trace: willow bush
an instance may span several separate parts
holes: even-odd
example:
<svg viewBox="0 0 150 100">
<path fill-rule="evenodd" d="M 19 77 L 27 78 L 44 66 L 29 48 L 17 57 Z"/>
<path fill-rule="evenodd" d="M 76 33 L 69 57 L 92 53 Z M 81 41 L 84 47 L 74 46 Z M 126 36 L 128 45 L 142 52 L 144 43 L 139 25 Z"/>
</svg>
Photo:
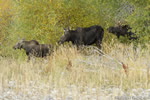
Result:
<svg viewBox="0 0 150 100">
<path fill-rule="evenodd" d="M 124 24 L 128 24 L 133 28 L 132 32 L 136 31 L 138 36 L 141 38 L 137 41 L 143 41 L 141 42 L 137 42 L 143 44 L 147 41 L 149 41 L 149 33 L 149 1 L 147 0 L 139 1 L 141 0 L 121 0 L 123 1 L 117 0 L 15 0 L 11 1 L 11 2 L 11 7 L 13 10 L 13 16 L 11 19 L 11 23 L 7 22 L 9 26 L 6 27 L 8 35 L 7 34 L 7 39 L 3 45 L 3 48 L 1 45 L 1 53 L 4 54 L 15 54 L 19 53 L 13 50 L 12 49 L 13 44 L 14 45 L 18 38 L 18 37 L 23 38 L 27 40 L 35 39 L 41 43 L 50 43 L 54 45 L 56 43 L 63 32 L 63 27 L 71 27 L 69 28 L 74 29 L 77 27 L 87 27 L 93 25 L 98 25 L 102 26 L 105 30 L 105 34 L 103 42 L 104 43 L 110 44 L 112 40 L 112 38 L 116 38 L 114 40 L 118 43 L 118 39 L 114 35 L 108 34 L 105 29 L 112 25 L 114 26 L 118 21 L 120 21 Z M 124 43 L 128 42 L 127 38 L 126 38 L 121 37 L 119 41 Z M 143 26 L 141 25 L 146 24 Z M 3 37 L 3 35 L 0 36 Z"/>
<path fill-rule="evenodd" d="M 149 35 L 150 31 L 150 1 L 146 0 L 134 0 L 132 1 L 132 0 L 130 1 L 133 7 L 135 7 L 135 9 L 133 13 L 129 16 L 128 15 L 128 19 L 127 17 L 126 20 L 130 25 L 133 29 L 132 30 L 134 33 L 135 31 L 138 37 L 139 37 L 138 41 L 136 41 L 136 45 L 138 43 L 140 43 L 142 47 L 143 47 L 147 46 L 144 44 L 149 44 L 150 40 L 150 33 Z"/>
<path fill-rule="evenodd" d="M 5 39 L 6 41 L 6 38 L 9 32 L 8 33 L 8 29 L 10 26 L 11 20 L 13 13 L 13 11 L 11 9 L 11 4 L 10 0 L 0 0 L 0 45 L 2 45 L 4 41 Z"/>
</svg>

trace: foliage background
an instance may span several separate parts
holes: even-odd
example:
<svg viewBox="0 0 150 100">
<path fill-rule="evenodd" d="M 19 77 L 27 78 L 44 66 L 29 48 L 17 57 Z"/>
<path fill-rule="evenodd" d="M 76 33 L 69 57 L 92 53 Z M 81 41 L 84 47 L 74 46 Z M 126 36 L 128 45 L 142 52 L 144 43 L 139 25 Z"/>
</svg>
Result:
<svg viewBox="0 0 150 100">
<path fill-rule="evenodd" d="M 132 31 L 136 33 L 139 38 L 138 40 L 132 43 L 136 44 L 140 43 L 143 47 L 149 42 L 150 38 L 150 0 L 0 0 L 0 37 L 0 55 L 6 55 L 10 56 L 13 55 L 18 56 L 20 52 L 12 50 L 12 46 L 18 41 L 18 37 L 23 38 L 27 40 L 35 39 L 41 43 L 50 43 L 54 45 L 57 41 L 63 32 L 62 27 L 67 27 L 68 25 L 71 29 L 75 29 L 77 27 L 86 27 L 97 24 L 102 26 L 105 30 L 105 34 L 104 38 L 103 43 L 110 44 L 112 39 L 116 42 L 128 43 L 132 42 L 122 37 L 118 40 L 115 36 L 106 32 L 106 28 L 112 25 L 114 26 L 119 20 L 123 24 L 127 24 L 132 27 Z"/>
</svg>

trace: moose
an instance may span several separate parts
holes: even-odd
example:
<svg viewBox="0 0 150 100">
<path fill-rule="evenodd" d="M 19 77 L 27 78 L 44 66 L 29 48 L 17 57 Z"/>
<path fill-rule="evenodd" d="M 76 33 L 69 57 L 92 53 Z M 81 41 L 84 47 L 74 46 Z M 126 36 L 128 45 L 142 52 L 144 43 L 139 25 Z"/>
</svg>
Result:
<svg viewBox="0 0 150 100">
<path fill-rule="evenodd" d="M 130 31 L 132 29 L 127 25 L 121 25 L 117 26 L 113 27 L 115 26 L 111 26 L 108 28 L 107 29 L 108 32 L 113 34 L 117 36 L 118 40 L 120 37 L 120 36 L 124 36 L 123 37 L 127 36 L 129 40 L 136 40 L 137 38 L 134 33 Z"/>
<path fill-rule="evenodd" d="M 58 44 L 64 44 L 62 43 L 67 42 L 71 41 L 73 43 L 71 44 L 77 45 L 77 47 L 80 45 L 91 45 L 95 43 L 96 43 L 96 46 L 100 49 L 101 49 L 101 45 L 104 34 L 104 30 L 101 26 L 95 25 L 93 26 L 83 28 L 79 27 L 78 27 L 74 30 L 70 30 L 67 26 L 66 30 L 64 27 L 64 32 L 62 36 L 60 38 L 58 42 Z"/>
<path fill-rule="evenodd" d="M 24 49 L 26 53 L 27 57 L 28 55 L 28 60 L 26 61 L 29 61 L 32 55 L 33 56 L 38 57 L 42 57 L 42 58 L 47 56 L 48 54 L 49 56 L 52 50 L 52 45 L 48 44 L 40 44 L 35 40 L 26 41 L 23 39 L 19 40 L 16 44 L 16 45 L 13 46 L 13 49 L 16 49 L 14 50 L 19 49 Z"/>
</svg>

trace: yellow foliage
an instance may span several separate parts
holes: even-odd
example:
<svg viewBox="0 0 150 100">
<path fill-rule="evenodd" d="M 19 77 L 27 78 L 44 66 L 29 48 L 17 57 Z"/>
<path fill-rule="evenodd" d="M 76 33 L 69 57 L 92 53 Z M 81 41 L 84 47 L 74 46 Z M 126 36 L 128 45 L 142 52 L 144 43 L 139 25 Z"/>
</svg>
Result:
<svg viewBox="0 0 150 100">
<path fill-rule="evenodd" d="M 7 28 L 10 21 L 11 16 L 12 18 L 11 4 L 11 0 L 0 0 L 0 42 L 2 42 L 6 36 L 7 35 L 7 31 L 6 28 Z"/>
</svg>

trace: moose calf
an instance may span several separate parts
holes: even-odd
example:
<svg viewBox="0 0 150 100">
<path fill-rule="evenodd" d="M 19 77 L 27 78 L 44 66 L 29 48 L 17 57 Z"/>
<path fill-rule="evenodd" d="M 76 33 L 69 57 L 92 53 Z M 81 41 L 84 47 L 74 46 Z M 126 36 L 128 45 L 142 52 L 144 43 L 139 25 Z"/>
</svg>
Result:
<svg viewBox="0 0 150 100">
<path fill-rule="evenodd" d="M 115 34 L 119 40 L 120 36 L 125 36 L 123 37 L 127 36 L 129 40 L 136 40 L 137 38 L 137 36 L 135 35 L 136 34 L 131 32 L 131 28 L 127 25 L 123 25 L 119 26 L 111 26 L 108 28 L 107 29 L 108 32 L 111 33 Z"/>
<path fill-rule="evenodd" d="M 48 44 L 39 44 L 36 40 L 26 41 L 23 39 L 19 40 L 16 44 L 16 45 L 13 46 L 13 49 L 16 49 L 14 50 L 19 49 L 24 49 L 26 53 L 26 54 L 28 57 L 28 61 L 29 61 L 31 56 L 39 57 L 43 57 L 42 58 L 47 56 L 48 54 L 49 56 L 52 50 L 52 45 Z"/>
</svg>

